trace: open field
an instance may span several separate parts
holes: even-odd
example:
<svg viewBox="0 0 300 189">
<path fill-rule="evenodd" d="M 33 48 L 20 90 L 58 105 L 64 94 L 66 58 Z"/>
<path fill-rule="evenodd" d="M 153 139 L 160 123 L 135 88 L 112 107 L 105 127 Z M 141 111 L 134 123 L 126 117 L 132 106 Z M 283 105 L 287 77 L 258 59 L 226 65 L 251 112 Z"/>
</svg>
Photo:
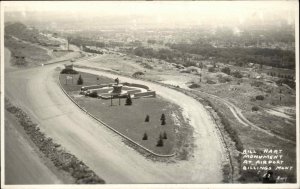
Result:
<svg viewBox="0 0 300 189">
<path fill-rule="evenodd" d="M 123 134 L 156 153 L 166 155 L 174 153 L 177 146 L 175 146 L 175 127 L 178 127 L 184 124 L 179 122 L 175 123 L 177 115 L 176 114 L 180 108 L 160 97 L 152 98 L 147 98 L 133 99 L 133 104 L 130 106 L 126 106 L 125 103 L 126 99 L 120 99 L 120 106 L 118 98 L 113 100 L 113 106 L 111 106 L 111 101 L 109 100 L 91 98 L 79 95 L 81 85 L 75 84 L 80 74 L 85 84 L 81 86 L 109 83 L 113 83 L 114 79 L 81 72 L 76 75 L 72 75 L 74 80 L 73 85 L 70 80 L 66 85 L 66 79 L 67 74 L 60 74 L 60 81 L 65 90 L 74 98 L 77 103 L 98 118 Z M 156 146 L 159 139 L 160 133 L 162 136 L 165 131 L 168 139 L 164 139 L 164 144 L 161 148 Z M 160 118 L 162 114 L 166 114 L 166 125 L 161 125 Z M 148 140 L 143 140 L 144 132 L 148 135 Z M 150 122 L 145 122 L 146 115 L 150 116 Z"/>
</svg>

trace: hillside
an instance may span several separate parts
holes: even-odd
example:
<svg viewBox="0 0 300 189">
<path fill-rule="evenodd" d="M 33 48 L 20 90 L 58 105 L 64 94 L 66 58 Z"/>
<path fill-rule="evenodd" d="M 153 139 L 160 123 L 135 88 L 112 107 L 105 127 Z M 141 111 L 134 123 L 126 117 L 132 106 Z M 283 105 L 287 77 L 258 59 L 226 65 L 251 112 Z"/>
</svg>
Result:
<svg viewBox="0 0 300 189">
<path fill-rule="evenodd" d="M 6 23 L 5 26 L 5 35 L 8 36 L 13 36 L 22 40 L 27 41 L 33 43 L 39 44 L 45 46 L 58 46 L 61 44 L 57 41 L 49 39 L 47 36 L 41 34 L 38 29 L 28 27 L 25 25 L 19 22 L 15 22 L 17 23 Z"/>
</svg>

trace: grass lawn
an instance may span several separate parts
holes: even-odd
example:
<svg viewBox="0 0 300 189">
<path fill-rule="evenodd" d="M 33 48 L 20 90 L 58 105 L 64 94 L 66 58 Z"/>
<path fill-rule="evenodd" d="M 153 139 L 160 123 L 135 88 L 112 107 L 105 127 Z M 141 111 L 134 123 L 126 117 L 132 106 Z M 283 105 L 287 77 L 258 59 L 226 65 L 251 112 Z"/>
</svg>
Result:
<svg viewBox="0 0 300 189">
<path fill-rule="evenodd" d="M 175 131 L 175 122 L 172 115 L 178 113 L 179 107 L 169 102 L 158 96 L 155 98 L 148 98 L 132 99 L 133 102 L 131 106 L 126 106 L 125 103 L 126 99 L 121 99 L 119 104 L 119 99 L 113 99 L 113 106 L 111 106 L 111 101 L 107 100 L 87 97 L 78 95 L 82 85 L 77 85 L 77 80 L 80 74 L 83 79 L 84 83 L 83 85 L 94 85 L 98 83 L 111 83 L 115 80 L 108 78 L 82 72 L 73 76 L 73 85 L 71 79 L 70 79 L 66 85 L 66 76 L 70 74 L 60 74 L 60 81 L 64 89 L 83 107 L 89 112 L 123 134 L 127 136 L 136 142 L 157 153 L 162 154 L 171 154 L 176 151 L 174 147 L 176 142 Z M 162 134 L 166 131 L 167 139 L 163 139 L 164 146 L 160 147 L 156 147 L 160 134 Z M 162 114 L 165 114 L 166 120 L 166 125 L 161 125 L 160 119 Z M 150 122 L 145 122 L 146 115 L 150 116 Z M 144 133 L 147 133 L 148 138 L 147 140 L 143 140 Z M 98 76 L 99 80 L 96 80 Z"/>
</svg>

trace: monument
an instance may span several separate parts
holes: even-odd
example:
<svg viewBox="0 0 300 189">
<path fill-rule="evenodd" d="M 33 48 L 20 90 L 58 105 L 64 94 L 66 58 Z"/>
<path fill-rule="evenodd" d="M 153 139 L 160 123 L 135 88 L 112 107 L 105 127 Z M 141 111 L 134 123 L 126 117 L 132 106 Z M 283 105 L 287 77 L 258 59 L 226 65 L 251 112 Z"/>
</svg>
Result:
<svg viewBox="0 0 300 189">
<path fill-rule="evenodd" d="M 116 77 L 115 82 L 117 83 L 112 86 L 113 88 L 112 94 L 121 94 L 122 92 L 122 87 L 124 86 L 119 84 L 119 79 L 117 78 Z"/>
</svg>

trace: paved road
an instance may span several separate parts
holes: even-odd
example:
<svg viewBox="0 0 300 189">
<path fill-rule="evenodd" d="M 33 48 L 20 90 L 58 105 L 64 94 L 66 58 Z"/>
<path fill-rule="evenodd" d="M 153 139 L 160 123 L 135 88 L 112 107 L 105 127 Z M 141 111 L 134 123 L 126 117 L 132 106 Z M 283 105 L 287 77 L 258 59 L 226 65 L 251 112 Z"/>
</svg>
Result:
<svg viewBox="0 0 300 189">
<path fill-rule="evenodd" d="M 222 180 L 222 170 L 223 150 L 216 133 L 214 124 L 203 107 L 194 99 L 176 91 L 152 83 L 137 81 L 139 83 L 149 84 L 150 88 L 158 91 L 158 94 L 180 105 L 184 111 L 184 115 L 190 119 L 190 123 L 195 129 L 195 140 L 196 146 L 195 153 L 195 157 L 188 161 L 184 161 L 168 164 L 147 159 L 123 143 L 121 137 L 113 133 L 108 129 L 86 115 L 66 97 L 57 84 L 57 77 L 55 77 L 55 69 L 58 65 L 49 65 L 47 66 L 9 72 L 5 76 L 5 95 L 11 99 L 11 101 L 22 107 L 25 111 L 29 112 L 34 121 L 38 123 L 42 131 L 59 143 L 76 156 L 83 161 L 108 183 L 220 183 Z M 127 79 L 119 76 L 122 81 L 131 81 L 131 79 Z M 102 74 L 107 74 L 88 70 L 91 72 Z"/>
<path fill-rule="evenodd" d="M 10 115 L 7 111 L 5 114 L 5 170 L 5 183 L 8 184 L 60 184 L 64 182 L 44 164 L 47 163 L 41 158 L 39 152 L 38 154 L 34 145 L 26 135 L 25 131 L 23 130 L 21 125 L 15 120 L 14 116 Z"/>
</svg>

